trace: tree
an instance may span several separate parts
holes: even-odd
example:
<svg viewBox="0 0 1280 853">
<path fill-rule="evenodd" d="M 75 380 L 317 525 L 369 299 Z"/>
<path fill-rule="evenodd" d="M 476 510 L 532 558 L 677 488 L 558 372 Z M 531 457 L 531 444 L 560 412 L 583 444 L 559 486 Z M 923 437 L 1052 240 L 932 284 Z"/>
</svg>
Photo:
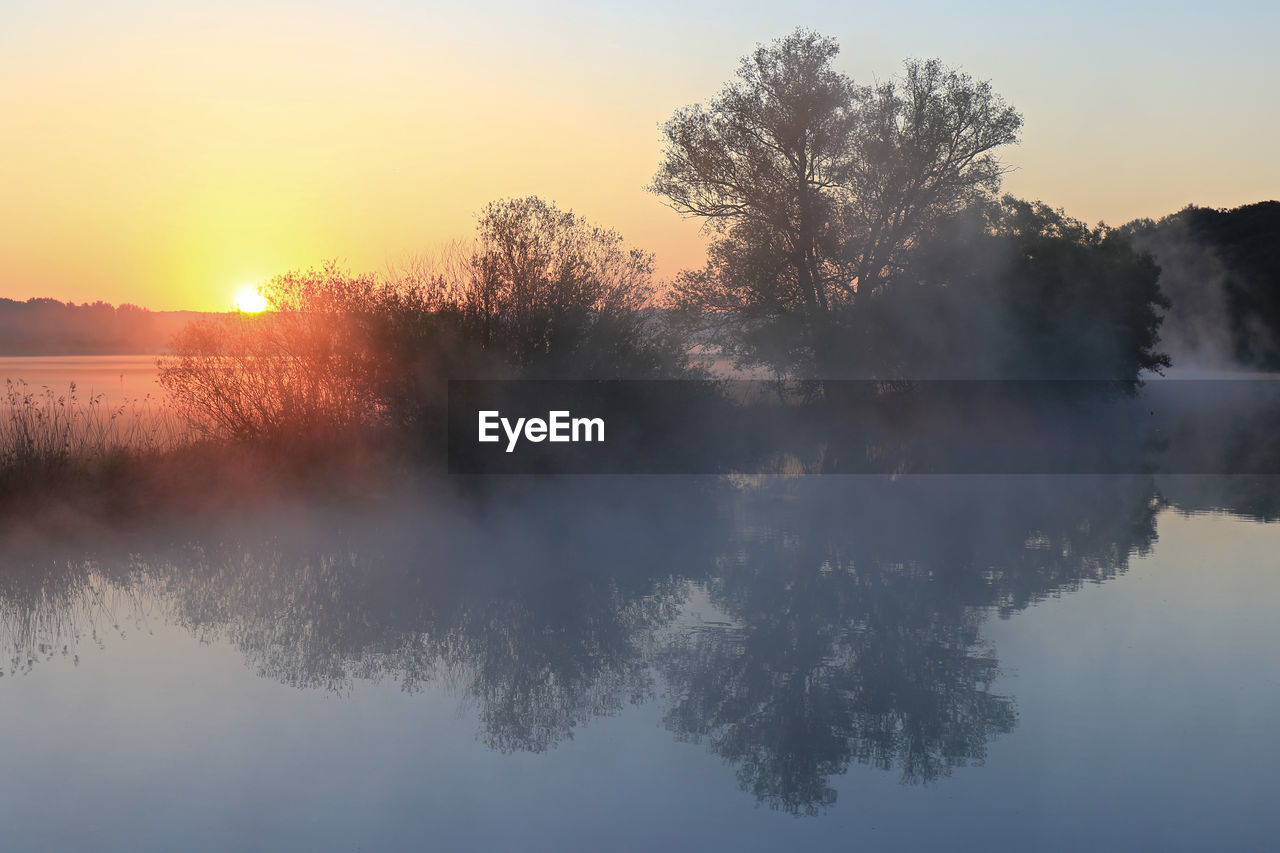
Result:
<svg viewBox="0 0 1280 853">
<path fill-rule="evenodd" d="M 751 248 L 764 247 L 784 262 L 790 281 L 776 284 L 787 292 L 761 295 L 804 305 L 811 313 L 829 307 L 827 282 L 836 242 L 836 191 L 849 174 L 849 141 L 856 125 L 854 83 L 829 67 L 839 49 L 834 40 L 799 29 L 771 47 L 761 47 L 742 61 L 737 82 L 729 84 L 707 109 L 697 105 L 678 112 L 664 127 L 668 150 L 651 189 L 669 199 L 672 206 L 683 214 L 701 217 L 722 234 Z"/>
<path fill-rule="evenodd" d="M 197 430 L 214 437 L 243 438 L 266 436 L 279 439 L 340 432 L 386 419 L 382 383 L 388 372 L 383 362 L 392 350 L 374 319 L 385 287 L 369 276 L 353 276 L 331 263 L 320 269 L 279 275 L 261 288 L 271 308 L 262 314 L 218 316 L 191 323 L 173 338 L 172 354 L 158 361 L 159 379 L 179 413 Z"/>
<path fill-rule="evenodd" d="M 956 378 L 1078 378 L 1134 381 L 1145 371 L 1158 371 L 1170 364 L 1167 354 L 1157 351 L 1162 309 L 1169 307 L 1159 285 L 1160 270 L 1148 255 L 1134 250 L 1126 234 L 1101 226 L 1093 228 L 1039 202 L 1031 203 L 1007 196 L 999 203 L 978 204 L 938 226 L 927 242 L 916 249 L 896 276 L 894 285 L 865 296 L 845 330 L 845 353 L 875 377 Z"/>
<path fill-rule="evenodd" d="M 1157 221 L 1137 220 L 1123 227 L 1138 248 L 1151 252 L 1161 269 L 1160 287 L 1172 303 L 1161 328 L 1163 340 L 1180 365 L 1217 368 L 1237 366 L 1268 370 L 1280 369 L 1280 240 L 1280 201 L 1268 201 L 1222 210 L 1191 206 Z"/>
<path fill-rule="evenodd" d="M 171 355 L 159 361 L 160 381 L 184 418 L 206 435 L 235 438 L 348 435 L 355 428 L 391 427 L 419 432 L 440 422 L 447 398 L 446 379 L 502 376 L 573 378 L 670 377 L 687 368 L 687 346 L 651 307 L 653 255 L 626 247 L 618 233 L 591 224 L 536 197 L 493 202 L 480 215 L 476 242 L 440 268 L 418 266 L 389 277 L 354 275 L 331 263 L 318 270 L 281 274 L 262 287 L 270 309 L 259 315 L 228 315 L 191 324 L 174 338 Z"/>
<path fill-rule="evenodd" d="M 840 368 L 836 354 L 842 318 L 859 296 L 881 288 L 900 266 L 905 255 L 940 218 L 997 189 L 1003 168 L 991 152 L 1016 140 L 1022 119 L 983 83 L 934 61 L 907 61 L 903 78 L 863 88 L 830 66 L 839 49 L 834 40 L 800 29 L 743 59 L 736 78 L 708 105 L 679 110 L 663 127 L 667 150 L 651 189 L 683 215 L 701 217 L 717 235 L 705 270 L 685 274 L 676 282 L 676 304 L 728 320 L 719 339 L 744 363 L 768 363 L 782 372 L 831 372 Z"/>
<path fill-rule="evenodd" d="M 463 336 L 510 372 L 528 376 L 588 377 L 659 376 L 682 370 L 685 362 L 684 347 L 652 311 L 653 254 L 627 247 L 620 235 L 535 197 L 492 202 L 480 214 L 476 244 L 460 266 L 442 304 L 458 316 Z"/>
<path fill-rule="evenodd" d="M 877 289 L 900 268 L 904 253 L 938 222 L 997 192 L 1006 169 L 992 152 L 998 147 L 1016 142 L 1023 118 L 992 91 L 989 82 L 977 81 L 934 60 L 907 60 L 903 78 L 860 91 L 857 132 L 850 138 L 853 148 L 842 208 L 848 240 L 846 249 L 855 287 L 864 292 Z"/>
</svg>

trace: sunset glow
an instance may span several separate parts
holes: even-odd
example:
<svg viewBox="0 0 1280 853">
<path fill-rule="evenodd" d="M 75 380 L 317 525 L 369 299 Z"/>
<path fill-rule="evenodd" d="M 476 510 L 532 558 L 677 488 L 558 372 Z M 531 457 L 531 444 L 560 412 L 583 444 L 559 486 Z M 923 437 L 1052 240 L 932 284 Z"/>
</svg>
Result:
<svg viewBox="0 0 1280 853">
<path fill-rule="evenodd" d="M 17 4 L 0 28 L 0 230 L 0 297 L 137 303 L 153 309 L 221 310 L 229 281 L 308 268 L 335 258 L 356 271 L 378 271 L 471 235 L 475 214 L 493 199 L 537 195 L 620 232 L 634 245 L 656 253 L 660 279 L 705 263 L 705 235 L 646 190 L 662 153 L 658 128 L 674 111 L 712 95 L 748 50 L 803 23 L 841 40 L 840 68 L 862 83 L 895 74 L 906 56 L 939 56 L 991 84 L 1027 117 L 1021 144 L 1009 151 L 1008 192 L 1053 204 L 1088 222 L 1163 216 L 1191 203 L 1228 207 L 1280 195 L 1280 163 L 1271 149 L 1280 127 L 1275 111 L 1257 109 L 1280 70 L 1265 12 L 1172 9 L 1162 14 L 1158 39 L 1147 15 L 1105 13 L 1105 28 L 1086 23 L 1100 10 L 1071 12 L 1076 29 L 1059 39 L 1065 12 L 1041 10 L 1014 25 L 993 12 L 928 2 L 893 10 L 826 4 L 775 4 L 743 10 L 715 1 L 677 27 L 625 4 L 603 3 L 581 16 L 497 0 L 474 10 L 440 4 L 280 4 L 149 4 L 129 0 L 105 15 L 92 3 Z M 959 16 L 991 26 L 957 26 Z"/>
<path fill-rule="evenodd" d="M 1264 850 L 1280 838 L 1274 761 L 1280 745 L 1280 175 L 1280 2 L 1075 3 L 631 0 L 323 0 L 0 0 L 0 757 L 0 851 L 340 851 L 805 850 Z"/>
<path fill-rule="evenodd" d="M 245 285 L 238 293 L 235 302 L 236 309 L 243 313 L 258 313 L 266 310 L 269 304 L 267 299 L 256 284 Z"/>
</svg>

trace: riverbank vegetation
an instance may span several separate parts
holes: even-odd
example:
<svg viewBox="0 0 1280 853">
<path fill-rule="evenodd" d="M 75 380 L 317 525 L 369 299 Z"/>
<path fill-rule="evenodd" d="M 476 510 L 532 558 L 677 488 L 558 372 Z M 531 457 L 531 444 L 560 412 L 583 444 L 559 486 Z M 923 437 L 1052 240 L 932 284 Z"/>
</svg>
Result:
<svg viewBox="0 0 1280 853">
<path fill-rule="evenodd" d="M 1000 195 L 1004 150 L 1017 142 L 1023 118 L 986 83 L 936 60 L 907 61 L 900 75 L 867 87 L 838 71 L 835 40 L 801 29 L 746 56 L 734 78 L 706 103 L 677 111 L 663 127 L 664 149 L 651 190 L 678 212 L 702 220 L 711 238 L 706 265 L 659 283 L 653 254 L 628 244 L 617 232 L 534 196 L 496 201 L 480 212 L 474 237 L 438 257 L 380 275 L 350 272 L 335 264 L 280 275 L 261 286 L 267 311 L 197 318 L 174 336 L 158 367 L 165 407 L 157 418 L 11 387 L 0 437 L 0 500 L 13 508 L 66 491 L 114 495 L 125 491 L 173 506 L 181 489 L 209 496 L 225 487 L 242 495 L 271 490 L 266 480 L 308 490 L 325 478 L 370 484 L 402 472 L 441 472 L 448 379 L 671 379 L 703 376 L 690 353 L 708 346 L 742 368 L 789 380 L 944 378 L 1137 380 L 1172 364 L 1161 338 L 1161 321 L 1183 309 L 1161 289 L 1168 276 L 1142 248 L 1173 227 L 1168 221 L 1123 229 L 1087 225 L 1049 206 Z M 1232 303 L 1236 352 L 1249 305 L 1270 301 L 1241 297 Z M 1198 214 L 1183 213 L 1202 232 L 1213 224 Z"/>
</svg>

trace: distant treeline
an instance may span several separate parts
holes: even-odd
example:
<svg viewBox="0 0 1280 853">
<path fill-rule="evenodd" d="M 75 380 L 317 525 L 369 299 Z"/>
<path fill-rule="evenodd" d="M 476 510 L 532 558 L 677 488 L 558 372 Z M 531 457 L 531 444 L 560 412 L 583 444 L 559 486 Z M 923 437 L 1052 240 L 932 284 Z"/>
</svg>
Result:
<svg viewBox="0 0 1280 853">
<path fill-rule="evenodd" d="M 1170 303 L 1161 330 L 1161 340 L 1176 364 L 1183 363 L 1205 366 L 1242 366 L 1272 370 L 1280 369 L 1280 201 L 1270 200 L 1223 211 L 1192 206 L 1159 220 L 1138 220 L 1123 227 L 1131 234 L 1136 249 L 1150 253 L 1161 267 L 1160 288 Z"/>
<path fill-rule="evenodd" d="M 163 352 L 174 335 L 192 321 L 205 315 L 200 312 L 186 311 L 156 312 L 130 304 L 115 306 L 101 301 L 76 305 L 47 298 L 33 298 L 23 302 L 0 297 L 0 356 L 150 354 Z"/>
</svg>

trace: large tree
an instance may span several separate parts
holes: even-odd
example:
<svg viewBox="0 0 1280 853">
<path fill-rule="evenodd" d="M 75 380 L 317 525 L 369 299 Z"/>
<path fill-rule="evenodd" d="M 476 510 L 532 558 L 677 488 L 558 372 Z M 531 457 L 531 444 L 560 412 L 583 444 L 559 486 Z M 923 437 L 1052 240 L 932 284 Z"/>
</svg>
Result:
<svg viewBox="0 0 1280 853">
<path fill-rule="evenodd" d="M 698 105 L 679 111 L 664 127 L 668 151 L 651 188 L 669 199 L 672 206 L 683 214 L 705 218 L 713 229 L 744 244 L 767 249 L 784 263 L 791 279 L 787 294 L 770 294 L 816 311 L 827 308 L 829 266 L 836 248 L 836 192 L 849 175 L 850 141 L 856 121 L 853 107 L 857 90 L 849 79 L 829 66 L 839 49 L 834 40 L 798 30 L 790 36 L 743 59 L 736 82 L 731 83 L 706 107 Z"/>
<path fill-rule="evenodd" d="M 894 274 L 904 255 L 939 218 L 998 188 L 1003 167 L 991 152 L 1015 140 L 1022 119 L 983 83 L 933 61 L 907 61 L 903 78 L 862 88 L 830 66 L 839 49 L 834 39 L 798 30 L 744 58 L 737 75 L 710 103 L 679 110 L 664 127 L 666 154 L 651 188 L 684 215 L 703 218 L 716 236 L 706 269 L 683 275 L 675 288 L 680 304 L 731 320 L 732 333 L 721 338 L 744 363 L 763 363 L 788 371 L 835 371 L 842 314 L 863 294 L 880 288 Z"/>
</svg>

